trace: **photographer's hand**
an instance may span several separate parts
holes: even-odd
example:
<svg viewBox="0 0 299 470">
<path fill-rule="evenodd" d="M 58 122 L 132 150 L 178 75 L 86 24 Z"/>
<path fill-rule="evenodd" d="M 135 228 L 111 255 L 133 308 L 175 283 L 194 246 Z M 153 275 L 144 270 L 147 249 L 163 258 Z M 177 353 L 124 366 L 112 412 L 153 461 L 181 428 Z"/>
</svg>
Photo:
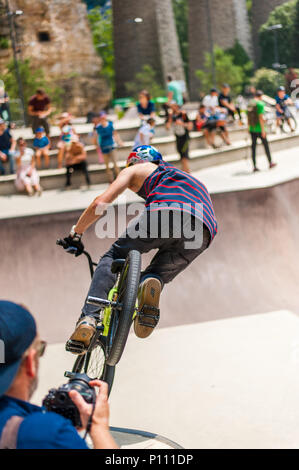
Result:
<svg viewBox="0 0 299 470">
<path fill-rule="evenodd" d="M 89 382 L 90 386 L 95 387 L 99 387 L 100 390 L 97 396 L 95 407 L 92 419 L 92 424 L 90 434 L 95 449 L 114 449 L 118 447 L 109 431 L 109 415 L 108 392 L 108 384 L 102 381 L 94 380 Z M 89 419 L 93 409 L 93 405 L 87 403 L 78 392 L 72 389 L 69 393 L 70 397 L 79 410 L 83 429 L 86 429 Z"/>
</svg>

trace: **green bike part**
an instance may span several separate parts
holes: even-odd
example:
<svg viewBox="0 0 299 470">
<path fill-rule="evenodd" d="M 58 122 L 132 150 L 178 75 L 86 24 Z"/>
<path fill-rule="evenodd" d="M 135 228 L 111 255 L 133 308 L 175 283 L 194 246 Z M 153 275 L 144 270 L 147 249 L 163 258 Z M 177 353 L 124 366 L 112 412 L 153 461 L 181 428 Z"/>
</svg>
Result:
<svg viewBox="0 0 299 470">
<path fill-rule="evenodd" d="M 103 323 L 104 329 L 102 335 L 107 337 L 108 335 L 110 323 L 111 315 L 111 306 L 109 306 L 104 309 L 104 312 Z M 109 301 L 113 301 L 114 295 L 117 294 L 118 290 L 117 287 L 113 287 L 110 291 L 108 295 L 108 299 Z"/>
</svg>

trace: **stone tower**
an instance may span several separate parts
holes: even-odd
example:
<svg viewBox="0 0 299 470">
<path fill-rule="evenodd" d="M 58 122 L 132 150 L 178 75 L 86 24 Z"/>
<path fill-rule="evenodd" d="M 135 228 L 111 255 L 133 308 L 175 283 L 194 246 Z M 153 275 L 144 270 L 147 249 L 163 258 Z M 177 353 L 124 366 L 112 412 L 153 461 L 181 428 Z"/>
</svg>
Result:
<svg viewBox="0 0 299 470">
<path fill-rule="evenodd" d="M 277 6 L 281 5 L 287 1 L 283 0 L 252 0 L 252 31 L 254 51 L 254 57 L 256 66 L 258 66 L 260 52 L 259 49 L 258 33 L 260 28 L 267 20 L 270 14 Z"/>
<path fill-rule="evenodd" d="M 110 91 L 104 79 L 100 76 L 102 61 L 95 51 L 88 22 L 86 6 L 81 0 L 9 0 L 11 10 L 21 10 L 25 13 L 16 19 L 22 58 L 29 58 L 33 68 L 42 68 L 47 78 L 64 89 L 63 100 L 64 109 L 78 115 L 83 115 L 90 109 L 101 109 L 110 100 Z M 4 65 L 0 58 L 0 66 L 3 70 Z M 8 29 L 3 28 L 4 33 L 9 33 Z M 3 5 L 5 0 L 0 0 Z"/>
<path fill-rule="evenodd" d="M 236 40 L 238 40 L 251 58 L 253 56 L 249 22 L 246 4 L 246 0 L 189 0 L 189 74 L 190 94 L 193 99 L 198 99 L 199 82 L 195 76 L 195 71 L 203 67 L 205 58 L 205 53 L 210 51 L 208 18 L 210 17 L 210 28 L 212 40 L 214 44 L 220 46 L 223 50 L 233 46 Z"/>
<path fill-rule="evenodd" d="M 156 71 L 157 80 L 164 85 L 167 74 L 172 74 L 177 80 L 184 80 L 184 71 L 179 46 L 171 0 L 112 0 L 113 12 L 114 32 L 115 67 L 116 75 L 116 90 L 117 96 L 122 97 L 127 95 L 125 83 L 133 80 L 137 72 L 146 64 L 151 65 Z M 142 22 L 135 21 L 133 20 L 142 18 Z"/>
</svg>

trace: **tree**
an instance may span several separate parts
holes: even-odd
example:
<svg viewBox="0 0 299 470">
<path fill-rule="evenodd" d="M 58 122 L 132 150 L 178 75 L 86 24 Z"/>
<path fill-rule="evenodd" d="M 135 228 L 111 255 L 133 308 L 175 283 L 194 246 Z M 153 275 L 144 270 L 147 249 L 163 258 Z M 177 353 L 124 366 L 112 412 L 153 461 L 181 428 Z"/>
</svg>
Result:
<svg viewBox="0 0 299 470">
<path fill-rule="evenodd" d="M 293 40 L 294 47 L 293 64 L 296 65 L 294 64 L 298 65 L 299 63 L 299 0 L 297 0 L 295 7 L 294 29 L 294 33 Z"/>
<path fill-rule="evenodd" d="M 274 97 L 276 93 L 278 86 L 284 85 L 284 78 L 282 74 L 272 69 L 262 68 L 257 70 L 251 80 L 251 84 L 257 89 L 262 90 L 266 95 Z"/>
<path fill-rule="evenodd" d="M 260 28 L 259 39 L 261 50 L 260 66 L 271 68 L 275 61 L 274 48 L 274 34 L 277 34 L 278 42 L 278 50 L 280 62 L 288 66 L 297 65 L 294 59 L 295 53 L 294 41 L 296 12 L 297 0 L 292 0 L 275 8 L 271 13 L 266 23 Z M 272 26 L 276 24 L 281 24 L 283 28 L 274 33 L 268 30 L 269 26 Z"/>
<path fill-rule="evenodd" d="M 115 87 L 114 53 L 112 13 L 111 8 L 102 14 L 100 6 L 89 11 L 88 16 L 91 27 L 94 45 L 98 53 L 101 57 L 103 61 L 103 65 L 102 72 L 114 93 Z"/>
<path fill-rule="evenodd" d="M 215 46 L 214 50 L 216 77 L 216 85 L 220 88 L 223 83 L 229 83 L 233 93 L 238 94 L 241 92 L 245 81 L 246 69 L 244 66 L 234 64 L 233 55 L 223 50 L 219 47 Z M 208 92 L 213 82 L 212 71 L 212 60 L 210 52 L 205 54 L 204 70 L 197 70 L 196 75 L 199 79 L 201 83 L 201 91 Z"/>
<path fill-rule="evenodd" d="M 144 65 L 141 71 L 136 74 L 134 81 L 125 83 L 128 94 L 136 99 L 138 98 L 138 95 L 141 90 L 146 89 L 150 93 L 151 97 L 155 98 L 160 96 L 164 96 L 165 92 L 157 82 L 156 73 L 153 68 L 149 65 Z"/>
</svg>

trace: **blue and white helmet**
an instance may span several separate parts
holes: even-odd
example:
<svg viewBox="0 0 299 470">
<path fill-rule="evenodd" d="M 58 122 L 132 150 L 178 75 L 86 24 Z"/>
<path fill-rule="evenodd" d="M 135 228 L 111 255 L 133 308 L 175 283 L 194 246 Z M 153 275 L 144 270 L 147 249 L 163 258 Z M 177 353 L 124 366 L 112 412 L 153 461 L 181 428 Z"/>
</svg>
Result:
<svg viewBox="0 0 299 470">
<path fill-rule="evenodd" d="M 148 145 L 142 145 L 134 148 L 130 154 L 127 160 L 127 167 L 138 163 L 151 162 L 155 163 L 159 163 L 163 159 L 161 154 L 155 147 Z"/>
</svg>

